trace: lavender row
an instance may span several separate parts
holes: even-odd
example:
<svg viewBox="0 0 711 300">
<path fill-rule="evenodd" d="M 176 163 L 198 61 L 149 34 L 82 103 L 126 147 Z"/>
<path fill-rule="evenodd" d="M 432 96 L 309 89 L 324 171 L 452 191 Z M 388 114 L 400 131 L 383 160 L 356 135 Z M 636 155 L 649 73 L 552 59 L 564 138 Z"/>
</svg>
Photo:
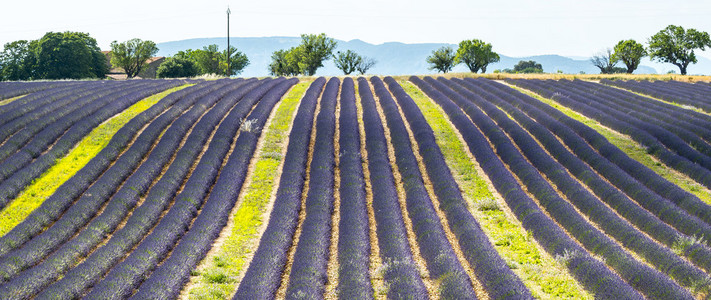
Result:
<svg viewBox="0 0 711 300">
<path fill-rule="evenodd" d="M 711 233 L 711 226 L 675 207 L 673 203 L 654 193 L 596 152 L 581 138 L 564 125 L 533 106 L 523 102 L 535 100 L 507 87 L 483 80 L 455 81 L 461 85 L 476 93 L 487 95 L 486 99 L 504 110 L 538 139 L 543 146 L 581 182 L 585 183 L 597 196 L 627 220 L 662 244 L 672 247 L 683 234 L 665 223 L 652 213 L 664 212 L 660 216 L 674 226 L 682 230 L 688 235 L 705 236 Z M 695 253 L 685 254 L 693 263 L 707 271 L 711 270 L 711 251 L 706 247 L 700 247 Z M 552 133 L 557 133 L 574 153 L 570 152 Z M 599 171 L 599 176 L 590 166 Z M 631 200 L 628 196 L 636 199 L 637 203 Z M 609 182 L 602 178 L 602 174 Z M 529 118 L 526 113 L 535 119 Z"/>
<path fill-rule="evenodd" d="M 369 268 L 370 262 L 370 232 L 365 190 L 364 173 L 363 175 L 359 125 L 357 113 L 354 83 L 352 78 L 345 78 L 341 87 L 340 102 L 339 134 L 340 158 L 339 162 L 340 182 L 340 215 L 338 245 L 338 286 L 337 290 L 339 299 L 372 299 L 374 291 L 371 285 Z"/>
<path fill-rule="evenodd" d="M 429 299 L 428 293 L 413 258 L 399 201 L 393 173 L 388 155 L 387 141 L 375 101 L 367 80 L 362 78 L 358 78 L 359 92 L 362 101 L 368 167 L 373 198 L 372 203 L 376 225 L 377 238 L 382 262 L 382 274 L 388 288 L 387 295 L 389 299 Z"/>
<path fill-rule="evenodd" d="M 452 81 L 440 80 L 474 103 L 499 125 L 510 137 L 533 166 L 546 176 L 569 201 L 592 222 L 606 234 L 628 249 L 635 252 L 658 270 L 669 276 L 686 287 L 690 287 L 695 283 L 702 282 L 706 277 L 705 273 L 679 257 L 667 248 L 657 243 L 616 214 L 612 209 L 590 192 L 570 175 L 565 167 L 555 160 L 524 130 L 491 102 L 494 96 L 484 91 L 476 90 L 477 95 Z M 587 249 L 600 249 L 594 245 Z M 558 221 L 561 225 L 566 223 Z M 585 245 L 589 244 L 581 241 Z M 612 190 L 603 192 L 608 193 Z"/>
<path fill-rule="evenodd" d="M 644 299 L 640 294 L 602 263 L 594 258 L 549 217 L 538 206 L 523 190 L 517 180 L 502 162 L 501 158 L 514 156 L 517 151 L 512 145 L 499 145 L 494 152 L 487 139 L 471 121 L 476 120 L 486 127 L 479 126 L 490 138 L 492 144 L 499 142 L 505 142 L 506 138 L 497 126 L 490 120 L 468 100 L 453 91 L 441 83 L 431 80 L 428 84 L 421 81 L 414 81 L 427 95 L 441 106 L 460 133 L 474 156 L 497 190 L 502 196 L 512 211 L 521 222 L 524 228 L 529 231 L 540 245 L 553 256 L 567 257 L 566 266 L 573 276 L 589 291 L 599 298 L 606 299 Z"/>
<path fill-rule="evenodd" d="M 649 148 L 649 153 L 654 155 L 667 165 L 687 175 L 703 185 L 711 185 L 711 172 L 707 169 L 692 162 L 687 159 L 668 150 L 655 138 L 643 130 L 635 129 L 628 123 L 621 121 L 630 118 L 616 119 L 601 111 L 571 99 L 569 97 L 557 96 L 556 101 L 585 114 L 616 130 L 632 135 L 633 138 Z M 613 146 L 623 156 L 624 163 L 617 163 L 627 172 L 656 192 L 661 195 L 676 194 L 672 197 L 667 197 L 690 214 L 695 215 L 711 225 L 711 208 L 693 196 L 689 197 L 687 192 L 681 191 L 679 187 L 668 182 L 652 171 L 646 172 L 647 168 L 630 159 L 624 159 L 627 156 Z M 532 81 L 512 81 L 513 83 L 533 90 L 544 96 L 552 97 L 554 93 L 542 86 L 540 82 Z M 589 133 L 585 139 L 593 138 L 597 140 L 605 138 L 598 134 Z M 640 171 L 639 166 L 643 166 Z M 657 185 L 661 183 L 663 186 Z"/>
<path fill-rule="evenodd" d="M 14 278 L 7 287 L 22 287 L 22 292 L 37 291 L 53 281 L 70 267 L 77 258 L 85 256 L 109 235 L 116 226 L 124 220 L 126 215 L 135 205 L 164 167 L 171 157 L 176 157 L 166 174 L 151 190 L 143 206 L 133 212 L 123 229 L 116 233 L 105 247 L 119 248 L 113 252 L 123 254 L 136 244 L 153 225 L 149 220 L 156 220 L 162 210 L 158 210 L 152 217 L 144 212 L 146 207 L 154 207 L 162 200 L 167 203 L 179 186 L 187 172 L 214 128 L 236 101 L 252 87 L 248 87 L 234 91 L 216 92 L 208 96 L 213 102 L 221 98 L 230 99 L 221 101 L 211 110 L 203 116 L 197 124 L 193 126 L 195 118 L 189 118 L 187 113 L 175 122 L 165 133 L 146 160 L 126 181 L 121 188 L 116 192 L 100 214 L 87 225 L 73 238 L 55 251 L 40 264 Z M 48 248 L 48 244 L 56 245 L 60 240 L 41 241 L 36 238 L 27 243 L 25 252 L 38 252 L 39 248 Z M 92 265 L 92 271 L 97 271 L 112 261 L 106 256 L 102 256 L 98 263 Z M 190 127 L 195 127 L 185 141 L 185 145 L 174 155 L 181 141 Z M 51 228 L 40 235 L 61 236 L 63 233 L 50 233 Z M 133 240 L 125 239 L 125 231 L 131 232 Z M 89 205 L 83 206 L 87 209 L 99 209 Z M 156 199 L 155 194 L 159 194 L 163 197 Z M 38 245 L 32 245 L 36 240 Z"/>
<path fill-rule="evenodd" d="M 304 183 L 314 115 L 319 96 L 326 83 L 325 78 L 318 78 L 309 87 L 302 99 L 295 117 L 289 137 L 289 141 L 274 205 L 269 218 L 269 222 L 253 258 L 236 292 L 235 299 L 272 299 L 281 281 L 281 271 L 287 260 L 287 251 L 292 244 L 292 240 L 297 224 L 299 212 L 301 208 L 301 199 Z"/>
<path fill-rule="evenodd" d="M 674 126 L 664 126 L 664 122 L 644 117 L 644 115 L 636 111 L 624 110 L 619 108 L 619 104 L 611 103 L 603 95 L 586 93 L 562 82 L 547 81 L 549 88 L 565 95 L 571 100 L 583 105 L 581 109 L 592 107 L 606 115 L 596 117 L 602 121 L 606 120 L 617 129 L 627 128 L 633 138 L 650 147 L 648 151 L 654 153 L 657 149 L 661 149 L 665 146 L 682 157 L 707 169 L 705 174 L 708 184 L 711 185 L 711 159 L 708 155 L 711 151 L 711 146 L 697 138 L 694 141 L 699 150 L 692 148 L 679 134 L 685 133 L 684 137 L 692 138 L 693 134 L 687 131 L 683 131 Z M 624 122 L 610 122 L 609 119 L 615 120 L 615 118 Z M 641 130 L 645 132 L 636 133 Z"/>
<path fill-rule="evenodd" d="M 471 280 L 462 266 L 446 236 L 443 226 L 426 189 L 409 137 L 408 133 L 397 106 L 390 93 L 379 77 L 371 77 L 371 82 L 378 97 L 382 107 L 390 133 L 391 142 L 393 146 L 397 165 L 401 176 L 406 195 L 405 199 L 406 207 L 421 254 L 426 263 L 430 277 L 439 282 L 439 296 L 446 298 L 460 298 L 477 299 Z"/>
<path fill-rule="evenodd" d="M 213 193 L 222 197 L 218 201 L 225 203 L 235 202 L 247 172 L 247 168 L 255 148 L 258 137 L 246 140 L 241 133 L 236 139 L 234 149 L 223 169 L 220 168 L 227 155 L 231 143 L 217 142 L 218 147 L 203 156 L 186 182 L 181 193 L 175 196 L 175 202 L 165 215 L 152 230 L 123 261 L 114 266 L 105 277 L 93 287 L 86 297 L 103 299 L 112 298 L 124 298 L 130 296 L 170 252 L 188 230 L 201 231 L 199 223 L 194 223 L 191 230 L 191 224 L 197 214 L 217 212 L 210 209 L 210 199 L 204 201 L 207 195 Z M 233 132 L 227 132 L 232 142 L 240 127 L 240 120 L 256 119 L 254 126 L 261 126 L 276 102 L 265 99 L 265 94 L 278 85 L 277 89 L 285 91 L 284 86 L 294 84 L 281 79 L 269 80 L 252 90 L 230 113 L 229 118 L 230 122 L 224 123 Z M 217 224 L 224 223 L 213 215 L 209 220 Z M 166 292 L 180 292 L 172 284 L 173 288 Z M 220 181 L 210 190 L 219 174 Z M 206 232 L 202 232 L 208 238 L 214 237 Z M 94 264 L 88 264 L 86 268 L 95 268 Z M 145 218 L 138 217 L 138 223 Z M 180 177 L 178 183 L 184 181 Z M 52 295 L 51 291 L 46 295 Z"/>
<path fill-rule="evenodd" d="M 132 195 L 135 183 L 129 179 L 124 185 L 126 192 L 115 196 L 110 205 L 114 202 L 119 206 L 125 201 L 132 202 L 137 201 L 138 196 L 145 195 L 144 203 L 134 210 L 122 228 L 114 232 L 110 240 L 94 252 L 81 263 L 67 272 L 62 279 L 48 287 L 42 294 L 54 294 L 66 297 L 75 297 L 100 280 L 102 276 L 115 264 L 125 257 L 135 245 L 139 243 L 160 218 L 161 214 L 167 207 L 178 189 L 184 181 L 186 174 L 216 125 L 217 125 L 234 103 L 258 84 L 253 80 L 249 80 L 243 85 L 230 85 L 214 91 L 206 95 L 189 111 L 171 125 L 171 129 L 175 126 L 186 129 L 193 128 L 182 149 L 178 151 L 173 162 L 163 175 L 151 188 L 148 194 L 144 195 L 147 185 L 140 190 L 140 195 Z M 136 173 L 138 182 L 147 177 L 149 185 L 157 177 L 158 173 L 148 174 L 142 172 L 143 165 L 153 165 L 150 156 Z M 203 111 L 214 102 L 218 103 L 195 124 L 197 118 L 193 117 L 194 112 Z M 172 136 L 167 140 L 173 140 L 177 138 L 178 143 L 183 137 L 184 133 L 166 131 L 165 135 Z M 158 149 L 159 145 L 151 151 L 151 156 L 159 150 L 166 152 L 169 158 L 177 145 L 172 150 Z M 125 200 L 117 196 L 129 196 L 137 198 Z M 166 154 L 155 154 L 159 159 Z"/>
<path fill-rule="evenodd" d="M 520 279 L 511 270 L 503 259 L 498 254 L 479 224 L 469 211 L 466 202 L 463 198 L 458 185 L 450 171 L 439 147 L 436 142 L 434 133 L 416 104 L 412 99 L 392 77 L 386 77 L 385 81 L 395 96 L 413 132 L 414 137 L 418 144 L 419 151 L 434 189 L 451 230 L 456 236 L 463 254 L 473 269 L 475 275 L 482 284 L 485 290 L 490 297 L 495 299 L 511 297 L 522 298 L 532 298 L 531 294 Z M 416 76 L 413 80 L 420 80 Z"/>
<path fill-rule="evenodd" d="M 137 166 L 165 128 L 194 104 L 197 99 L 227 84 L 227 82 L 208 82 L 170 94 L 159 102 L 135 117 L 120 129 L 112 138 L 109 144 L 72 177 L 63 184 L 22 222 L 0 239 L 0 255 L 5 255 L 11 250 L 17 248 L 42 231 L 59 217 L 91 186 L 97 186 L 98 191 L 117 187 Z M 111 180 L 104 180 L 97 185 L 97 179 L 108 170 L 110 165 L 112 168 L 110 172 Z M 132 141 L 131 151 L 123 152 L 127 146 Z M 118 164 L 117 158 L 122 153 L 124 158 Z M 140 136 L 134 140 L 134 136 L 140 132 Z M 143 127 L 150 122 L 149 126 Z"/>
<path fill-rule="evenodd" d="M 86 107 L 80 110 L 84 113 L 77 114 L 72 126 L 62 133 L 64 127 L 58 126 L 49 131 L 46 129 L 41 132 L 19 152 L 8 158 L 9 163 L 13 167 L 7 168 L 16 170 L 12 175 L 0 183 L 0 201 L 13 198 L 22 191 L 24 187 L 40 176 L 58 160 L 65 156 L 69 151 L 98 125 L 144 98 L 173 86 L 174 82 L 169 84 L 147 87 L 128 94 L 123 94 L 112 100 L 92 114 L 87 114 L 93 110 Z M 5 162 L 0 167 L 5 168 Z"/>
<path fill-rule="evenodd" d="M 0 132 L 0 141 L 4 141 L 9 135 L 20 129 L 29 123 L 54 110 L 61 105 L 60 101 L 68 96 L 80 97 L 81 93 L 80 91 L 88 89 L 90 90 L 101 86 L 97 85 L 86 84 L 79 86 L 66 86 L 59 88 L 49 89 L 29 95 L 5 105 L 0 106 Z"/>
<path fill-rule="evenodd" d="M 106 100 L 119 94 L 128 92 L 125 89 L 117 85 L 112 85 L 108 86 L 88 86 L 73 93 L 67 95 L 43 107 L 40 111 L 35 114 L 30 114 L 26 117 L 32 118 L 32 121 L 17 130 L 11 130 L 12 128 L 6 128 L 2 133 L 5 142 L 0 146 L 0 162 L 5 160 L 34 139 L 38 135 L 46 132 L 57 124 L 61 126 L 69 126 L 73 123 L 64 124 L 66 120 L 71 120 L 71 115 L 75 115 L 82 112 L 85 107 L 89 105 L 97 106 L 106 103 Z M 4 179 L 8 174 L 4 173 L 0 173 L 0 179 Z"/>
<path fill-rule="evenodd" d="M 68 83 L 62 82 L 57 82 L 38 81 L 34 82 L 4 82 L 0 83 L 0 100 L 11 98 L 40 91 L 55 88 L 66 85 L 75 85 L 79 82 L 72 82 Z"/>
<path fill-rule="evenodd" d="M 303 296 L 310 298 L 319 298 L 323 296 L 327 279 L 327 268 L 331 235 L 331 217 L 333 213 L 334 189 L 334 159 L 335 110 L 340 83 L 337 77 L 332 77 L 327 84 L 321 99 L 320 110 L 316 120 L 316 134 L 311 163 L 309 167 L 310 177 L 308 190 L 304 208 L 305 215 L 295 252 L 286 293 L 286 299 L 294 299 Z"/>
<path fill-rule="evenodd" d="M 697 98 L 690 97 L 687 95 L 681 95 L 667 89 L 661 89 L 648 82 L 646 83 L 635 81 L 619 81 L 601 80 L 601 83 L 611 85 L 640 93 L 671 102 L 698 107 L 707 112 L 711 112 L 711 103 L 705 100 L 701 100 Z"/>
<path fill-rule="evenodd" d="M 527 187 L 529 192 L 533 194 L 549 215 L 589 251 L 604 258 L 607 265 L 614 269 L 625 281 L 647 297 L 660 298 L 686 299 L 692 297 L 689 293 L 666 276 L 641 262 L 637 261 L 618 244 L 582 217 L 569 202 L 562 198 L 550 184 L 531 163 L 527 161 L 510 140 L 492 120 L 469 102 L 458 105 L 471 107 L 467 110 L 468 114 L 476 108 L 477 114 L 470 114 L 473 120 L 489 138 L 490 142 L 496 147 L 500 157 Z"/>
<path fill-rule="evenodd" d="M 121 175 L 110 171 L 96 181 L 100 184 L 90 187 L 84 195 L 80 198 L 55 222 L 45 231 L 31 239 L 20 248 L 14 250 L 0 258 L 0 265 L 5 272 L 4 277 L 11 277 L 25 268 L 33 265 L 70 238 L 90 221 L 101 208 L 104 203 L 113 195 L 121 182 L 117 182 L 116 186 L 109 187 L 99 183 L 110 181 Z M 140 168 L 127 179 L 125 189 L 139 194 L 143 193 L 169 160 L 185 134 L 191 126 L 203 113 L 207 108 L 199 104 L 173 123 L 146 161 L 142 164 Z M 210 99 L 203 102 L 214 102 L 218 99 Z M 121 163 L 126 156 L 122 156 L 117 163 Z M 87 245 L 85 252 L 94 247 Z M 107 231 L 111 228 L 103 228 L 103 231 Z M 17 282 L 22 286 L 22 279 Z M 212 103 L 206 103 L 208 108 Z"/>
<path fill-rule="evenodd" d="M 143 299 L 151 297 L 160 298 L 177 298 L 183 285 L 189 281 L 190 273 L 195 267 L 206 255 L 224 227 L 235 204 L 242 184 L 247 173 L 246 169 L 260 135 L 260 131 L 242 131 L 236 143 L 251 145 L 251 154 L 233 152 L 231 159 L 234 163 L 228 162 L 209 197 L 206 201 L 199 216 L 196 217 L 190 230 L 184 235 L 171 254 L 139 288 L 134 298 Z M 250 115 L 250 120 L 258 120 L 251 126 L 264 127 L 270 111 L 292 85 L 299 81 L 295 79 L 290 79 L 282 82 L 273 88 L 263 97 L 258 106 Z"/>
<path fill-rule="evenodd" d="M 537 113 L 536 119 L 562 138 L 569 147 L 580 157 L 584 159 L 597 171 L 604 175 L 612 183 L 643 205 L 645 199 L 649 199 L 650 205 L 645 207 L 667 223 L 682 222 L 674 217 L 678 209 L 669 209 L 665 201 L 659 201 L 662 197 L 681 207 L 693 207 L 685 210 L 691 215 L 695 216 L 708 223 L 709 214 L 703 211 L 708 206 L 695 196 L 663 178 L 661 176 L 627 155 L 608 141 L 605 137 L 593 129 L 580 122 L 569 117 L 557 109 L 530 97 L 523 96 L 522 100 L 546 114 L 538 114 L 537 110 L 525 109 L 526 113 Z M 583 152 L 586 148 L 574 148 L 577 144 L 584 145 L 576 141 L 581 138 L 599 153 L 598 157 L 594 156 L 595 152 Z M 532 88 L 526 81 L 508 81 L 517 85 Z M 695 229 L 674 225 L 678 229 L 687 234 Z M 557 120 L 565 126 L 560 125 L 547 119 Z M 625 172 L 617 172 L 617 168 Z"/>
<path fill-rule="evenodd" d="M 708 157 L 711 156 L 711 147 L 708 143 L 711 138 L 711 122 L 704 120 L 698 120 L 698 125 L 690 123 L 686 120 L 695 120 L 694 116 L 690 116 L 685 111 L 677 112 L 672 110 L 668 110 L 646 103 L 655 100 L 640 101 L 640 96 L 631 93 L 600 85 L 579 80 L 571 81 L 560 81 L 562 85 L 578 90 L 580 92 L 595 92 L 597 96 L 601 98 L 602 103 L 621 112 L 634 117 L 644 122 L 656 124 L 667 130 L 677 136 L 696 150 Z"/>
<path fill-rule="evenodd" d="M 633 109 L 637 112 L 642 112 L 646 115 L 656 118 L 662 124 L 666 123 L 683 128 L 700 137 L 707 141 L 711 141 L 711 116 L 691 110 L 686 109 L 659 101 L 654 100 L 621 90 L 590 82 L 576 80 L 572 83 L 578 87 L 602 93 L 608 100 L 613 101 L 619 105 Z"/>
</svg>

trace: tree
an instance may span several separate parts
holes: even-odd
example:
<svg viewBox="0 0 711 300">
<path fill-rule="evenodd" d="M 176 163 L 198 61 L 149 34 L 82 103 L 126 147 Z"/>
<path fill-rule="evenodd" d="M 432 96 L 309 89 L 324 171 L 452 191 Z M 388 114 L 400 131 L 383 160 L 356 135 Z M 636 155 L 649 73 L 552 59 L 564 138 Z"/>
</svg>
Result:
<svg viewBox="0 0 711 300">
<path fill-rule="evenodd" d="M 592 64 L 600 69 L 600 74 L 612 74 L 615 67 L 617 61 L 613 57 L 613 50 L 608 48 L 605 52 L 601 52 L 592 57 L 590 60 Z"/>
<path fill-rule="evenodd" d="M 108 71 L 105 57 L 101 52 L 97 44 L 96 40 L 85 33 L 66 31 L 68 32 L 48 32 L 39 40 L 30 42 L 30 48 L 36 58 L 33 73 L 33 79 L 69 79 L 92 78 L 103 78 Z"/>
<path fill-rule="evenodd" d="M 199 75 L 199 70 L 196 64 L 193 60 L 186 58 L 178 56 L 174 56 L 166 59 L 158 68 L 156 74 L 158 78 L 168 78 L 189 77 L 193 77 Z"/>
<path fill-rule="evenodd" d="M 543 69 L 541 64 L 531 60 L 532 61 L 519 61 L 514 67 L 513 72 L 518 73 L 542 73 Z"/>
<path fill-rule="evenodd" d="M 454 65 L 455 54 L 454 50 L 450 47 L 444 46 L 432 52 L 432 55 L 427 57 L 427 61 L 431 66 L 428 68 L 431 70 L 435 69 L 439 72 L 447 73 L 452 69 Z"/>
<path fill-rule="evenodd" d="M 155 43 L 148 40 L 144 41 L 136 38 L 120 43 L 114 40 L 111 44 L 111 62 L 113 66 L 123 68 L 129 79 L 132 78 L 139 74 L 140 72 L 146 64 L 147 60 L 157 53 L 158 49 Z"/>
<path fill-rule="evenodd" d="M 323 33 L 318 35 L 312 34 L 301 34 L 302 41 L 299 47 L 301 49 L 300 58 L 298 63 L 301 73 L 308 76 L 313 76 L 316 72 L 317 69 L 323 66 L 323 62 L 332 56 L 333 49 L 335 49 L 337 42 L 333 39 L 328 37 Z"/>
<path fill-rule="evenodd" d="M 357 71 L 362 75 L 366 74 L 367 71 L 374 66 L 377 62 L 375 59 L 367 57 L 362 57 L 361 61 L 356 67 Z"/>
<path fill-rule="evenodd" d="M 10 80 L 12 81 L 23 80 L 27 80 L 31 78 L 31 74 L 33 70 L 33 66 L 34 56 L 30 48 L 30 42 L 25 40 L 20 40 L 4 44 L 4 51 L 0 55 L 0 81 Z"/>
<path fill-rule="evenodd" d="M 643 45 L 634 40 L 630 39 L 628 40 L 621 40 L 614 48 L 614 52 L 612 55 L 612 59 L 615 61 L 621 61 L 627 66 L 626 73 L 631 74 L 636 70 L 640 63 L 642 57 L 646 56 L 646 51 Z"/>
<path fill-rule="evenodd" d="M 205 46 L 201 49 L 191 51 L 191 54 L 194 58 L 200 70 L 200 74 L 220 74 L 220 59 L 221 54 L 219 51 L 219 47 L 215 44 L 210 44 L 212 45 Z"/>
<path fill-rule="evenodd" d="M 649 41 L 649 55 L 652 59 L 673 64 L 679 68 L 682 75 L 687 75 L 687 68 L 690 63 L 697 63 L 697 59 L 694 52 L 695 49 L 705 50 L 705 47 L 711 47 L 711 40 L 707 32 L 699 31 L 691 28 L 687 30 L 680 26 L 670 25 L 651 37 Z"/>
<path fill-rule="evenodd" d="M 308 35 L 304 34 L 301 35 L 302 40 L 299 46 L 290 48 L 289 50 L 279 50 L 274 52 L 272 56 L 272 62 L 269 67 L 271 74 L 278 76 L 293 76 L 301 74 L 309 76 L 313 76 L 318 68 L 322 67 L 324 61 L 332 57 L 332 53 L 338 43 L 331 38 L 326 37 L 324 33 L 318 35 L 312 34 Z"/>
<path fill-rule="evenodd" d="M 485 74 L 488 64 L 497 62 L 501 59 L 498 54 L 492 51 L 492 45 L 477 39 L 466 40 L 459 43 L 459 47 L 457 50 L 455 58 L 455 64 L 464 63 L 469 68 L 471 72 L 476 73 L 480 70 Z"/>
<path fill-rule="evenodd" d="M 280 50 L 273 52 L 272 57 L 272 62 L 269 66 L 270 74 L 277 76 L 296 76 L 301 73 L 299 67 L 298 62 L 300 58 L 300 51 L 298 47 L 293 47 L 288 50 Z"/>
<path fill-rule="evenodd" d="M 358 54 L 350 50 L 345 51 L 347 52 L 337 52 L 334 58 L 334 62 L 337 68 L 344 72 L 344 75 L 349 75 L 357 70 L 358 65 L 362 63 L 362 57 Z"/>
<path fill-rule="evenodd" d="M 237 50 L 237 48 L 233 46 L 230 46 L 230 50 L 229 52 L 230 56 L 229 60 L 230 62 L 229 66 L 230 70 L 229 74 L 233 75 L 237 75 L 241 73 L 245 67 L 247 67 L 250 63 L 248 57 L 243 53 Z M 226 70 L 219 73 L 222 75 L 227 75 L 227 60 L 228 62 L 227 53 L 228 55 L 227 49 L 222 52 L 220 58 L 220 62 L 221 70 Z"/>
</svg>

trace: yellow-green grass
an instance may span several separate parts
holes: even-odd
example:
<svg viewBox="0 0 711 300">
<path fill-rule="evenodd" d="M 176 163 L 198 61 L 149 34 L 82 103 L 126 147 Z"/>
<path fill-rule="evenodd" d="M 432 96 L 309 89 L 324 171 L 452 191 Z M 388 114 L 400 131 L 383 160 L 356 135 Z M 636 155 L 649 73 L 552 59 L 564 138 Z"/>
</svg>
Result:
<svg viewBox="0 0 711 300">
<path fill-rule="evenodd" d="M 557 263 L 554 258 L 537 247 L 530 234 L 525 231 L 519 222 L 515 220 L 500 209 L 491 209 L 494 196 L 486 181 L 477 171 L 478 164 L 470 159 L 465 148 L 464 142 L 458 136 L 455 129 L 442 109 L 424 94 L 413 84 L 408 81 L 400 81 L 401 85 L 417 104 L 435 133 L 435 137 L 448 165 L 468 202 L 470 210 L 498 252 L 532 292 L 536 298 L 549 299 L 592 299 L 591 295 L 584 290 L 567 271 L 564 266 Z"/>
<path fill-rule="evenodd" d="M 527 90 L 512 86 L 512 87 L 549 105 L 559 110 L 568 116 L 592 128 L 602 135 L 611 143 L 616 146 L 624 152 L 631 158 L 636 160 L 671 182 L 677 185 L 683 189 L 693 194 L 707 204 L 711 204 L 711 190 L 698 183 L 686 175 L 679 172 L 661 162 L 653 156 L 647 153 L 647 148 L 637 143 L 630 137 L 606 127 L 594 120 L 586 117 L 579 113 L 552 100 L 541 96 Z"/>
<path fill-rule="evenodd" d="M 27 95 L 20 95 L 15 97 L 2 100 L 0 100 L 0 106 L 2 106 L 8 104 L 25 96 Z"/>
<path fill-rule="evenodd" d="M 103 123 L 93 130 L 76 145 L 67 155 L 60 159 L 48 170 L 29 185 L 11 202 L 0 212 L 0 236 L 4 235 L 22 221 L 60 186 L 84 166 L 107 145 L 115 133 L 135 116 L 149 108 L 167 95 L 191 85 L 184 85 L 164 91 L 141 100 L 115 116 Z"/>
<path fill-rule="evenodd" d="M 294 116 L 294 112 L 311 81 L 303 81 L 293 87 L 280 103 L 264 135 L 258 158 L 250 178 L 250 183 L 242 192 L 243 199 L 232 215 L 231 228 L 228 224 L 228 232 L 219 248 L 212 251 L 202 261 L 196 271 L 192 273 L 191 282 L 182 295 L 192 299 L 226 299 L 230 297 L 237 287 L 237 279 L 245 266 L 246 258 L 254 249 L 259 237 L 259 229 L 263 222 L 270 199 L 275 186 L 275 182 L 282 160 L 282 151 L 285 147 L 291 124 Z"/>
</svg>

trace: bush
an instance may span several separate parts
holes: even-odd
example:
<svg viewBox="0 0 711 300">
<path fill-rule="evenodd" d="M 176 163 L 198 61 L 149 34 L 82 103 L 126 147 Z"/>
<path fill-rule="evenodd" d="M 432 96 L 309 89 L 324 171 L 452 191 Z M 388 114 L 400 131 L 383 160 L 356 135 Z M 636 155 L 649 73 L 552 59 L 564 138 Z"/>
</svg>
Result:
<svg viewBox="0 0 711 300">
<path fill-rule="evenodd" d="M 192 77 L 198 75 L 199 71 L 195 62 L 191 60 L 185 58 L 175 57 L 170 57 L 161 64 L 157 70 L 157 78 L 169 78 L 188 77 Z"/>
</svg>

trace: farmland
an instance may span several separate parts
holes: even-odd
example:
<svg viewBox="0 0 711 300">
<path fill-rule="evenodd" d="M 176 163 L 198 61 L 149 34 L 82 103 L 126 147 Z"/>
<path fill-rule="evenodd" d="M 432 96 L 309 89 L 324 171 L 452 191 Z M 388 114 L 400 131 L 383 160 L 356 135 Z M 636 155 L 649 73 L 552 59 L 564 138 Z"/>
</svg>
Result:
<svg viewBox="0 0 711 300">
<path fill-rule="evenodd" d="M 628 77 L 537 79 L 533 77 L 497 75 L 493 77 L 320 77 L 251 79 L 0 82 L 0 298 L 5 299 L 282 299 L 593 299 L 691 299 L 711 296 L 711 247 L 705 242 L 711 231 L 711 83 L 653 80 Z"/>
</svg>

